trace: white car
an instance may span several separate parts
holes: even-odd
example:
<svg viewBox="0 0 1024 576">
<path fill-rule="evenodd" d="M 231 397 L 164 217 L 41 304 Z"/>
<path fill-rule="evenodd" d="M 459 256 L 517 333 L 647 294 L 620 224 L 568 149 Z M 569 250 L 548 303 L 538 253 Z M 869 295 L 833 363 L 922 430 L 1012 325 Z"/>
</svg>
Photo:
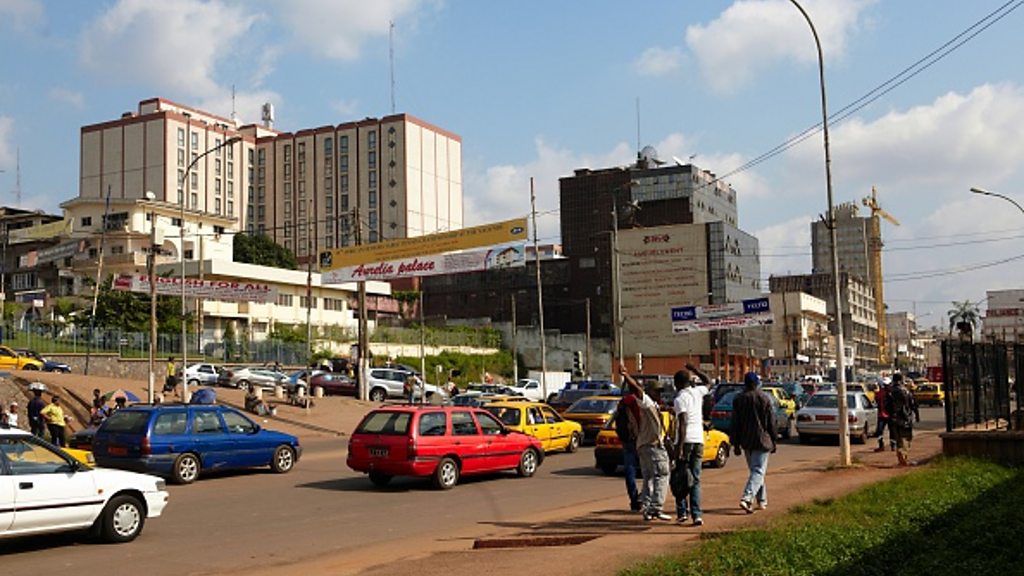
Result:
<svg viewBox="0 0 1024 576">
<path fill-rule="evenodd" d="M 216 386 L 220 370 L 217 365 L 205 363 L 196 363 L 188 366 L 185 371 L 185 380 L 190 387 L 196 387 L 200 385 Z"/>
<path fill-rule="evenodd" d="M 164 480 L 155 476 L 111 469 L 91 468 L 46 442 L 22 430 L 0 429 L 0 538 L 53 532 L 85 529 L 109 542 L 129 542 L 140 534 L 147 518 L 159 517 L 169 500 Z"/>
<path fill-rule="evenodd" d="M 837 438 L 839 433 L 838 408 L 838 398 L 835 392 L 817 392 L 809 398 L 803 407 L 796 412 L 796 427 L 801 443 L 806 443 L 815 438 L 832 436 Z M 864 393 L 859 392 L 848 392 L 846 396 L 847 400 L 849 436 L 859 443 L 866 443 L 868 438 L 874 433 L 877 427 L 877 408 Z"/>
<path fill-rule="evenodd" d="M 370 402 L 383 402 L 389 398 L 405 398 L 404 384 L 406 380 L 412 373 L 405 370 L 394 368 L 375 368 L 369 371 L 367 381 Z M 448 399 L 448 394 L 441 388 L 433 384 L 425 383 L 417 375 L 416 380 L 417 384 L 414 393 L 414 399 L 419 399 L 421 393 L 425 393 L 427 401 L 431 401 L 436 396 L 443 401 Z"/>
<path fill-rule="evenodd" d="M 542 402 L 546 400 L 542 387 L 541 382 L 535 379 L 525 378 L 520 378 L 516 384 L 508 387 L 520 395 L 535 401 Z"/>
</svg>

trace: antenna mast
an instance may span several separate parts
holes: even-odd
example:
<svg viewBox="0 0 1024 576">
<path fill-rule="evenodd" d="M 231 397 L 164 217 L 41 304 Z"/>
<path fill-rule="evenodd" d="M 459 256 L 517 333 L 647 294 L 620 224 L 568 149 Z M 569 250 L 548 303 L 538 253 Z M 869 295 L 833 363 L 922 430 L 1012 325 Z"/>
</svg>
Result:
<svg viewBox="0 0 1024 576">
<path fill-rule="evenodd" d="M 393 35 L 395 27 L 394 21 L 389 21 L 389 55 L 390 77 L 390 89 L 391 109 L 391 113 L 395 114 L 396 110 L 395 97 L 395 86 L 394 63 L 394 52 Z"/>
</svg>

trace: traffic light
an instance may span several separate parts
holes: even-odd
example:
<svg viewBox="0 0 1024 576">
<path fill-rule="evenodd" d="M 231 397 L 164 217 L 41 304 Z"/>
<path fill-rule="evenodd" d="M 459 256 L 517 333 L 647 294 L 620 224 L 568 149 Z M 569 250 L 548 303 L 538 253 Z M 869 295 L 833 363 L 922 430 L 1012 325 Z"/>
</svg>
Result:
<svg viewBox="0 0 1024 576">
<path fill-rule="evenodd" d="M 582 376 L 585 369 L 585 365 L 583 355 L 581 351 L 573 351 L 573 370 L 574 374 Z"/>
</svg>

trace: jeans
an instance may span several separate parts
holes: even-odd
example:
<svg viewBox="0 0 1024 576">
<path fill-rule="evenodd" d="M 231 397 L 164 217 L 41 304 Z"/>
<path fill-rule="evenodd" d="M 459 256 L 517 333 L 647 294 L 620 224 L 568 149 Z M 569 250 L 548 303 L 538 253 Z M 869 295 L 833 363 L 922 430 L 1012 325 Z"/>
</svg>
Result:
<svg viewBox="0 0 1024 576">
<path fill-rule="evenodd" d="M 876 435 L 878 439 L 878 448 L 884 448 L 884 439 L 883 435 L 886 427 L 888 427 L 890 431 L 890 446 L 895 448 L 896 442 L 894 437 L 890 418 L 885 418 L 879 417 L 877 424 Z"/>
<path fill-rule="evenodd" d="M 702 467 L 704 447 L 703 443 L 684 443 L 682 447 L 682 455 L 675 465 L 686 467 L 689 471 L 689 477 L 693 480 L 686 492 L 674 495 L 676 499 L 676 513 L 678 517 L 687 517 L 687 500 L 689 500 L 689 511 L 693 518 L 698 518 L 702 516 L 700 478 Z"/>
<path fill-rule="evenodd" d="M 750 473 L 749 477 L 744 489 L 742 500 L 748 502 L 753 502 L 755 495 L 758 502 L 766 505 L 768 501 L 765 483 L 765 478 L 769 457 L 769 451 L 757 450 L 751 451 L 746 449 L 744 453 Z"/>
<path fill-rule="evenodd" d="M 639 462 L 635 442 L 622 442 L 623 454 L 623 465 L 626 489 L 630 504 L 630 509 L 636 511 L 641 510 L 646 504 L 641 498 L 637 488 L 636 479 Z M 649 497 L 645 500 L 649 501 Z"/>
<path fill-rule="evenodd" d="M 660 514 L 663 508 L 668 486 L 668 479 L 670 471 L 667 453 L 663 446 L 659 444 L 648 444 L 638 447 L 638 451 L 641 469 L 643 476 L 643 497 L 649 498 L 646 502 L 645 514 L 653 515 Z"/>
</svg>

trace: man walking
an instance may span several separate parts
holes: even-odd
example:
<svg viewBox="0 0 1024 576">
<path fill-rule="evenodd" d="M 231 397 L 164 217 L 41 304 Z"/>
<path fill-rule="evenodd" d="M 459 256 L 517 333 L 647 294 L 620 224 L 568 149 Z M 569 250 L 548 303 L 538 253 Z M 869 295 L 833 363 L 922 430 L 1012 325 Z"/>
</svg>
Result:
<svg viewBox="0 0 1024 576">
<path fill-rule="evenodd" d="M 756 497 L 758 509 L 766 509 L 768 501 L 765 480 L 769 456 L 776 451 L 776 431 L 772 404 L 766 393 L 760 390 L 760 377 L 754 372 L 748 372 L 744 378 L 745 390 L 737 394 L 733 402 L 732 429 L 732 437 L 735 455 L 745 453 L 749 474 L 740 502 L 740 507 L 749 514 L 754 512 L 754 500 Z"/>
<path fill-rule="evenodd" d="M 888 410 L 888 399 L 891 392 L 891 380 L 886 378 L 881 384 L 878 390 L 875 394 L 875 402 L 877 405 L 878 418 L 876 430 L 876 435 L 878 439 L 878 446 L 874 452 L 885 452 L 884 433 L 886 428 L 889 427 L 890 445 L 890 449 L 894 451 L 896 447 L 895 437 L 893 435 L 891 420 L 891 416 Z"/>
<path fill-rule="evenodd" d="M 702 515 L 700 478 L 702 469 L 704 445 L 703 410 L 704 397 L 708 394 L 710 381 L 706 375 L 691 364 L 687 364 L 686 369 L 677 371 L 673 377 L 678 393 L 674 402 L 675 430 L 674 445 L 680 447 L 672 476 L 672 488 L 676 503 L 677 523 L 685 523 L 691 513 L 694 527 L 703 525 Z M 696 375 L 700 381 L 700 385 L 694 385 L 691 375 Z"/>
<path fill-rule="evenodd" d="M 887 399 L 887 408 L 890 418 L 890 437 L 895 439 L 898 462 L 899 466 L 910 466 L 909 453 L 913 436 L 913 424 L 920 421 L 918 406 L 912 394 L 905 386 L 902 373 L 893 374 L 893 384 Z"/>
<path fill-rule="evenodd" d="M 628 372 L 623 364 L 620 364 L 619 371 L 633 395 L 632 399 L 624 398 L 637 424 L 637 435 L 636 442 L 643 482 L 643 494 L 649 496 L 643 516 L 645 521 L 661 520 L 666 521 L 671 520 L 670 516 L 662 512 L 668 487 L 669 459 L 663 443 L 664 431 L 660 410 L 656 399 L 651 398 Z"/>
<path fill-rule="evenodd" d="M 33 395 L 27 407 L 27 412 L 31 434 L 41 438 L 45 438 L 46 424 L 42 415 L 42 411 L 47 405 L 46 401 L 42 398 L 42 394 L 44 387 L 43 383 L 35 382 L 30 385 Z"/>
<path fill-rule="evenodd" d="M 636 479 L 639 463 L 636 445 L 637 426 L 628 404 L 635 401 L 631 390 L 627 388 L 613 415 L 616 433 L 619 438 L 623 452 L 623 464 L 626 489 L 631 511 L 638 512 L 644 508 L 649 500 L 649 495 L 643 499 L 637 490 Z M 627 401 L 628 396 L 631 400 Z"/>
</svg>

